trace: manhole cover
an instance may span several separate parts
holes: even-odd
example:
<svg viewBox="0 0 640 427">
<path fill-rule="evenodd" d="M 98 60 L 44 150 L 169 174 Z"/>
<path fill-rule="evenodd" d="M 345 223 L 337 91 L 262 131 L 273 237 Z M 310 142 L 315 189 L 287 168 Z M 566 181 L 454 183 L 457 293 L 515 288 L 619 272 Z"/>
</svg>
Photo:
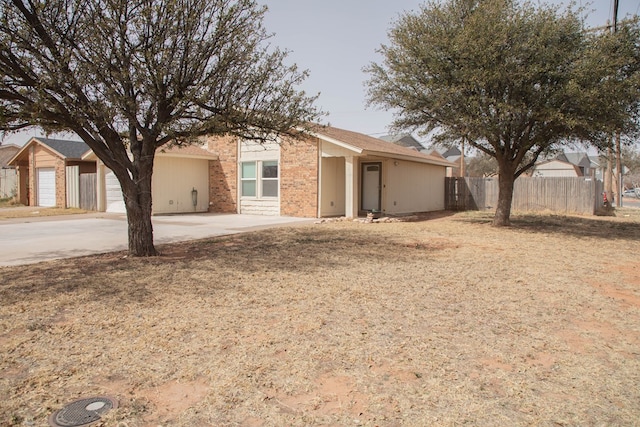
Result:
<svg viewBox="0 0 640 427">
<path fill-rule="evenodd" d="M 69 404 L 52 414 L 49 419 L 49 424 L 53 427 L 78 427 L 87 426 L 99 420 L 101 416 L 110 410 L 117 407 L 117 401 L 108 397 L 93 397 L 79 400 Z"/>
</svg>

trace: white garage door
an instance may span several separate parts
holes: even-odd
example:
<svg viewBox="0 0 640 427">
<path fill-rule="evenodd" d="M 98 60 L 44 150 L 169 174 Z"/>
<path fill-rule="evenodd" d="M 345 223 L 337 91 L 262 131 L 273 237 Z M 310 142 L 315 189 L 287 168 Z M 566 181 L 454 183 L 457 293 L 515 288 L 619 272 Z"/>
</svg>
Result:
<svg viewBox="0 0 640 427">
<path fill-rule="evenodd" d="M 106 211 L 114 213 L 126 213 L 126 210 L 120 184 L 117 178 L 113 172 L 108 169 L 105 175 L 106 199 Z"/>
<path fill-rule="evenodd" d="M 55 168 L 37 168 L 37 182 L 38 180 L 37 189 L 37 206 L 52 207 L 56 205 L 55 190 Z"/>
</svg>

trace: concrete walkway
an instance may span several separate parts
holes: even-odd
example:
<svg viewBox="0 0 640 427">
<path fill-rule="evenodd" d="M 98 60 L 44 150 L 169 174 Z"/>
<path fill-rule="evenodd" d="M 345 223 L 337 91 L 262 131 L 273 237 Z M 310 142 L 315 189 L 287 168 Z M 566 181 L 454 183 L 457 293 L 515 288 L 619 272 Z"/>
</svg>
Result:
<svg viewBox="0 0 640 427">
<path fill-rule="evenodd" d="M 0 266 L 14 266 L 72 257 L 123 250 L 127 249 L 127 228 L 126 217 L 122 214 L 93 213 L 89 214 L 47 217 L 11 219 L 0 220 Z M 188 214 L 184 215 L 154 216 L 152 220 L 154 228 L 154 239 L 156 244 L 170 243 L 245 232 L 272 227 L 297 224 L 312 223 L 313 219 L 251 215 L 223 214 Z"/>
</svg>

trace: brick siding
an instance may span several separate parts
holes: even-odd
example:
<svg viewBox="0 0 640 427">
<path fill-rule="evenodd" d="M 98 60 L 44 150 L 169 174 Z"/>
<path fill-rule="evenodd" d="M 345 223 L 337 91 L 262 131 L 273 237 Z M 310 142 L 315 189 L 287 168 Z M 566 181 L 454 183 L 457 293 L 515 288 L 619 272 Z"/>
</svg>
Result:
<svg viewBox="0 0 640 427">
<path fill-rule="evenodd" d="M 66 203 L 66 165 L 65 160 L 56 157 L 55 162 L 55 201 L 56 207 L 67 208 Z"/>
<path fill-rule="evenodd" d="M 210 202 L 209 211 L 217 213 L 237 213 L 237 172 L 238 167 L 237 150 L 238 150 L 236 138 L 230 137 L 210 137 L 207 141 L 208 150 L 217 155 L 219 159 L 210 162 L 209 197 Z"/>
<path fill-rule="evenodd" d="M 282 216 L 303 217 L 318 217 L 318 152 L 319 146 L 317 138 L 309 137 L 300 141 L 294 141 L 284 140 L 281 147 L 280 196 L 280 212 Z"/>
</svg>

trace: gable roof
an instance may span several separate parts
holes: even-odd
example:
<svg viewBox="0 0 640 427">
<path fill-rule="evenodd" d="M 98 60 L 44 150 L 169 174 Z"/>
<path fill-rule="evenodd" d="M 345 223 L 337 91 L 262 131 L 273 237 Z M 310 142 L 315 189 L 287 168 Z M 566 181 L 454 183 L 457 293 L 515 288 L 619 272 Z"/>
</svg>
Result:
<svg viewBox="0 0 640 427">
<path fill-rule="evenodd" d="M 398 134 L 394 135 L 389 135 L 383 136 L 379 139 L 389 142 L 405 147 L 413 149 L 420 151 L 424 149 L 424 146 L 411 135 L 409 134 Z"/>
<path fill-rule="evenodd" d="M 544 170 L 574 170 L 577 176 L 583 176 L 583 172 L 580 170 L 579 166 L 572 164 L 572 163 L 561 158 L 555 158 L 549 160 L 543 161 L 536 164 L 531 172 L 535 172 L 539 167 L 544 165 L 555 164 L 559 166 L 559 167 Z"/>
<path fill-rule="evenodd" d="M 90 148 L 84 142 L 80 141 L 64 140 L 44 138 L 31 138 L 47 146 L 63 156 L 64 158 L 71 159 L 80 159 Z"/>
<path fill-rule="evenodd" d="M 562 153 L 557 156 L 557 159 L 566 161 L 574 165 L 585 167 L 590 167 L 591 163 L 588 154 L 585 152 L 573 152 L 571 153 Z"/>
<path fill-rule="evenodd" d="M 52 139 L 47 138 L 33 137 L 13 156 L 9 162 L 11 164 L 15 162 L 22 154 L 27 152 L 28 148 L 35 144 L 43 145 L 50 150 L 56 155 L 65 160 L 81 160 L 84 154 L 91 150 L 84 142 L 79 141 Z"/>
<path fill-rule="evenodd" d="M 448 158 L 452 157 L 459 158 L 462 154 L 462 153 L 459 148 L 455 147 L 450 147 L 445 150 L 441 152 L 441 154 L 444 158 Z"/>
<path fill-rule="evenodd" d="M 449 162 L 441 157 L 419 152 L 414 149 L 407 148 L 384 140 L 359 133 L 329 126 L 322 127 L 318 126 L 312 132 L 314 136 L 329 142 L 336 144 L 360 154 L 379 155 L 379 156 L 397 158 L 447 167 L 454 166 Z"/>
</svg>

